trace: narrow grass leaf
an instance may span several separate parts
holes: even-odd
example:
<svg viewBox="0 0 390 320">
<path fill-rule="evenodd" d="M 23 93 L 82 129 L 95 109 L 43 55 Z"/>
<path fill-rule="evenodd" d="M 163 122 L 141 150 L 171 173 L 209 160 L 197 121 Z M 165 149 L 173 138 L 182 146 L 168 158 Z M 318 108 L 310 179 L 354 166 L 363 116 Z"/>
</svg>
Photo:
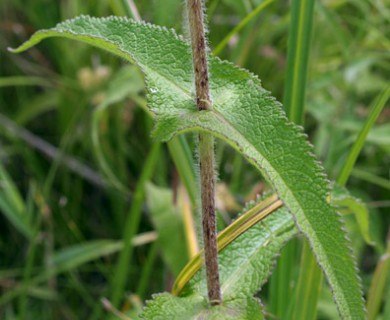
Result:
<svg viewBox="0 0 390 320">
<path fill-rule="evenodd" d="M 21 233 L 27 238 L 31 240 L 33 236 L 34 232 L 34 228 L 31 224 L 31 218 L 27 214 L 27 210 L 25 206 L 24 202 L 17 188 L 11 178 L 5 170 L 5 169 L 0 162 L 0 209 L 3 214 L 8 221 Z"/>
<path fill-rule="evenodd" d="M 148 155 L 140 177 L 137 182 L 137 186 L 133 196 L 133 200 L 123 229 L 123 237 L 122 237 L 124 246 L 119 255 L 114 274 L 111 279 L 111 286 L 112 302 L 114 307 L 118 307 L 120 301 L 124 293 L 131 263 L 132 256 L 134 248 L 132 241 L 138 230 L 141 219 L 142 211 L 142 207 L 145 197 L 145 188 L 146 184 L 151 178 L 158 160 L 161 147 L 161 143 L 154 143 Z"/>
<path fill-rule="evenodd" d="M 61 273 L 75 269 L 86 263 L 93 261 L 97 259 L 120 251 L 123 247 L 123 241 L 103 240 L 96 240 L 94 241 L 86 242 L 61 249 L 55 252 L 52 257 L 52 267 L 44 272 L 32 278 L 28 284 L 23 284 L 9 291 L 0 297 L 0 306 L 10 301 L 28 289 L 52 278 Z M 137 236 L 132 239 L 132 244 L 135 246 L 143 245 L 156 240 L 156 236 L 155 233 L 145 233 Z"/>
<path fill-rule="evenodd" d="M 173 204 L 174 197 L 171 190 L 157 187 L 150 183 L 146 184 L 146 200 L 150 213 L 150 217 L 155 228 L 158 234 L 158 243 L 164 259 L 167 265 L 175 277 L 177 276 L 188 261 L 188 256 L 185 236 L 184 231 L 183 218 L 180 213 L 179 208 Z"/>
<path fill-rule="evenodd" d="M 128 189 L 110 166 L 108 161 L 105 156 L 99 134 L 101 120 L 108 108 L 114 104 L 124 100 L 130 96 L 137 95 L 144 87 L 143 81 L 140 74 L 135 70 L 134 66 L 127 66 L 117 73 L 111 81 L 105 93 L 105 98 L 95 109 L 92 116 L 91 138 L 94 153 L 100 168 L 109 182 L 116 188 L 124 193 L 128 193 Z"/>
<path fill-rule="evenodd" d="M 287 319 L 299 320 L 303 319 L 308 320 L 313 320 L 317 319 L 317 308 L 319 296 L 323 278 L 319 268 L 307 242 L 304 242 L 302 250 L 300 265 L 299 264 L 300 271 L 293 298 L 290 305 L 291 310 L 291 314 L 288 315 Z"/>
<path fill-rule="evenodd" d="M 350 151 L 342 169 L 337 180 L 340 185 L 345 185 L 351 173 L 357 159 L 363 147 L 369 132 L 375 123 L 390 96 L 390 86 L 388 86 L 377 98 L 374 102 L 369 115 L 356 140 Z"/>
<path fill-rule="evenodd" d="M 385 189 L 390 190 L 390 183 L 389 179 L 384 178 L 366 171 L 366 170 L 356 167 L 352 170 L 352 175 L 357 178 L 368 182 L 378 186 Z"/>
<path fill-rule="evenodd" d="M 44 86 L 49 87 L 53 85 L 46 79 L 38 77 L 17 76 L 12 76 L 14 77 L 1 77 L 0 80 L 0 88 L 2 87 L 17 86 Z"/>
<path fill-rule="evenodd" d="M 167 144 L 171 156 L 176 168 L 183 183 L 187 191 L 190 198 L 192 207 L 195 208 L 197 205 L 198 194 L 197 187 L 197 183 L 194 170 L 194 164 L 193 157 L 188 145 L 187 141 L 183 135 L 171 139 Z"/>
<path fill-rule="evenodd" d="M 367 302 L 367 308 L 368 320 L 373 320 L 378 319 L 378 315 L 382 303 L 382 299 L 385 295 L 386 287 L 390 281 L 389 276 L 390 278 L 390 230 L 389 232 L 387 242 L 387 247 L 385 253 L 381 257 L 375 269 L 373 277 L 368 291 Z M 390 297 L 390 291 L 388 286 L 387 289 L 387 297 Z M 382 319 L 387 319 L 386 317 Z M 389 304 L 389 301 L 386 302 Z"/>
<path fill-rule="evenodd" d="M 314 4 L 315 0 L 292 0 L 292 6 L 291 21 L 290 25 L 288 45 L 287 70 L 284 94 L 284 106 L 289 119 L 294 123 L 302 125 L 304 120 L 305 96 L 307 72 L 308 64 L 309 60 L 310 42 L 312 27 Z"/>
<path fill-rule="evenodd" d="M 275 0 L 266 0 L 262 2 L 251 12 L 232 29 L 223 39 L 214 50 L 213 52 L 216 56 L 217 55 L 225 48 L 229 41 L 234 35 L 242 30 L 246 25 L 269 5 Z"/>
</svg>

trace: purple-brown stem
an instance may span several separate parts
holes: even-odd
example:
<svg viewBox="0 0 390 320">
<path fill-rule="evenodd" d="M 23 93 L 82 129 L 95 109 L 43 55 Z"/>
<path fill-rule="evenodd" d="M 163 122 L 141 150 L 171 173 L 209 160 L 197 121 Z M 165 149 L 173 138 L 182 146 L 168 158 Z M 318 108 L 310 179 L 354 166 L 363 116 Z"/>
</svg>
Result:
<svg viewBox="0 0 390 320">
<path fill-rule="evenodd" d="M 208 297 L 212 305 L 220 304 L 222 300 L 219 277 L 218 263 L 217 236 L 215 210 L 215 183 L 214 160 L 214 140 L 211 134 L 207 133 L 199 133 L 199 154 L 200 176 L 201 192 L 202 214 L 202 221 L 206 272 L 208 291 Z M 200 112 L 207 112 L 207 110 L 212 110 L 212 104 L 210 99 L 206 45 L 203 16 L 202 0 L 188 0 L 188 13 L 192 47 L 193 66 L 195 75 L 196 103 Z"/>
</svg>

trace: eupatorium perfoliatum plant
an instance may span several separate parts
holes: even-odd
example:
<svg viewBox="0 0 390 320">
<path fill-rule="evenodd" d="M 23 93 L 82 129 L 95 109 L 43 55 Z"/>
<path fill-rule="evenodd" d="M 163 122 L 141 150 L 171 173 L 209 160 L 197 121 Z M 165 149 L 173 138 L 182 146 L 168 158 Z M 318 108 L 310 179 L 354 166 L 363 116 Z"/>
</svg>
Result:
<svg viewBox="0 0 390 320">
<path fill-rule="evenodd" d="M 96 18 L 82 16 L 59 24 L 54 28 L 37 32 L 25 43 L 12 51 L 21 52 L 30 48 L 46 38 L 63 37 L 87 43 L 110 52 L 138 66 L 144 74 L 148 93 L 148 106 L 155 116 L 155 126 L 152 134 L 155 139 L 167 141 L 184 132 L 196 131 L 200 138 L 210 136 L 226 141 L 256 167 L 273 188 L 277 194 L 247 206 L 248 217 L 242 224 L 247 222 L 259 213 L 269 210 L 271 205 L 278 203 L 262 221 L 238 234 L 235 240 L 223 246 L 219 243 L 219 277 L 222 300 L 211 306 L 208 296 L 206 275 L 195 267 L 196 262 L 192 261 L 185 269 L 188 278 L 184 283 L 181 277 L 171 293 L 156 294 L 148 303 L 140 317 L 147 319 L 263 319 L 263 308 L 254 295 L 266 281 L 271 272 L 274 258 L 288 240 L 299 232 L 307 238 L 313 252 L 327 279 L 340 315 L 344 319 L 365 319 L 365 314 L 359 279 L 342 224 L 337 213 L 329 202 L 329 186 L 323 169 L 314 156 L 301 128 L 288 121 L 281 105 L 262 86 L 258 77 L 212 55 L 208 55 L 210 101 L 197 100 L 191 42 L 162 27 L 118 17 Z M 199 103 L 204 103 L 206 107 L 199 111 Z M 212 109 L 207 107 L 212 101 Z"/>
</svg>

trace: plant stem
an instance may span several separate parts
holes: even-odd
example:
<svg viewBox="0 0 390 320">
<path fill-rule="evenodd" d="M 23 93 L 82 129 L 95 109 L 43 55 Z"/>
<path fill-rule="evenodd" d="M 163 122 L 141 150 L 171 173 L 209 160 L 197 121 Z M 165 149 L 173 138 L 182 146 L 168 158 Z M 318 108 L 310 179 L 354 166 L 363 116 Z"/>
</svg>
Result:
<svg viewBox="0 0 390 320">
<path fill-rule="evenodd" d="M 199 133 L 199 157 L 201 188 L 202 220 L 204 247 L 208 295 L 211 305 L 220 304 L 222 299 L 220 288 L 218 264 L 217 236 L 215 210 L 215 188 L 214 165 L 214 152 L 213 148 L 214 144 L 214 139 L 209 133 Z"/>
<path fill-rule="evenodd" d="M 206 48 L 206 43 L 204 27 L 203 15 L 202 0 L 188 0 L 188 13 L 190 29 L 192 49 L 193 64 L 195 75 L 196 97 L 197 105 L 199 110 L 211 110 L 212 108 L 209 93 L 208 70 Z"/>
<path fill-rule="evenodd" d="M 202 220 L 203 234 L 208 295 L 211 305 L 215 305 L 220 304 L 222 300 L 219 277 L 218 264 L 218 254 L 216 236 L 217 232 L 216 228 L 215 209 L 215 186 L 214 163 L 214 138 L 208 133 L 199 133 L 199 159 L 201 188 Z M 202 0 L 188 0 L 187 4 L 188 10 L 189 25 L 191 37 L 193 64 L 195 77 L 196 99 L 197 106 L 200 112 L 205 112 L 212 109 L 209 92 L 208 72 L 206 48 L 205 30 L 204 26 Z"/>
</svg>

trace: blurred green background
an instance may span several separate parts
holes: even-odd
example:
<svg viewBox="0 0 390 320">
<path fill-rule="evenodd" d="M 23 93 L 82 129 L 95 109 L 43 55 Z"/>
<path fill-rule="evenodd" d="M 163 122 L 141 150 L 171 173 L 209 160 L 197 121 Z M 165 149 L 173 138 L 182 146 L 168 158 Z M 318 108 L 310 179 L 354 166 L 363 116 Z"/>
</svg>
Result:
<svg viewBox="0 0 390 320">
<path fill-rule="evenodd" d="M 149 136 L 154 121 L 146 109 L 146 100 L 142 74 L 134 67 L 97 49 L 68 40 L 50 39 L 25 53 L 17 55 L 8 52 L 6 47 L 16 47 L 39 29 L 53 27 L 58 22 L 83 14 L 101 17 L 112 15 L 134 15 L 124 1 L 60 0 L 2 0 L 0 4 L 0 319 L 105 319 L 110 306 L 101 302 L 101 297 L 126 296 L 119 308 L 134 318 L 145 299 L 150 299 L 152 293 L 169 290 L 176 275 L 188 258 L 188 250 L 179 235 L 187 236 L 182 220 L 171 213 L 176 203 L 194 203 L 195 191 L 183 180 L 194 176 L 191 167 L 193 138 L 190 134 L 171 146 L 155 144 Z M 374 100 L 390 83 L 390 3 L 385 0 L 321 0 L 315 4 L 306 96 L 305 131 L 331 179 L 336 180 L 348 153 L 365 121 Z M 370 235 L 375 244 L 366 242 L 355 221 L 350 220 L 348 226 L 363 280 L 365 296 L 373 284 L 374 271 L 382 272 L 383 286 L 382 295 L 377 298 L 379 318 L 390 313 L 388 286 L 389 263 L 378 264 L 381 256 L 390 251 L 386 238 L 390 224 L 390 109 L 388 102 L 369 135 L 347 185 L 352 194 L 362 199 L 369 211 Z M 282 102 L 287 69 L 286 57 L 291 9 L 289 1 L 278 0 L 271 3 L 232 37 L 219 56 L 250 70 L 261 78 L 264 86 Z M 217 145 L 219 179 L 218 208 L 221 214 L 221 227 L 239 212 L 244 202 L 267 188 L 257 171 L 223 142 Z M 225 36 L 263 1 L 257 0 L 209 0 L 207 4 L 210 49 L 215 49 Z M 140 17 L 149 22 L 173 28 L 179 33 L 187 35 L 182 0 L 140 0 L 135 2 Z M 135 236 L 129 255 L 128 275 L 118 288 L 115 278 L 120 267 L 118 255 L 129 235 Z M 338 317 L 329 292 L 325 288 L 319 298 L 318 319 L 334 319 Z M 272 314 L 278 314 L 269 285 L 260 294 Z M 300 268 L 298 253 L 291 268 Z M 180 190 L 183 181 L 191 200 Z M 182 229 L 176 236 L 175 227 Z M 295 282 L 293 273 L 290 284 Z"/>
</svg>

